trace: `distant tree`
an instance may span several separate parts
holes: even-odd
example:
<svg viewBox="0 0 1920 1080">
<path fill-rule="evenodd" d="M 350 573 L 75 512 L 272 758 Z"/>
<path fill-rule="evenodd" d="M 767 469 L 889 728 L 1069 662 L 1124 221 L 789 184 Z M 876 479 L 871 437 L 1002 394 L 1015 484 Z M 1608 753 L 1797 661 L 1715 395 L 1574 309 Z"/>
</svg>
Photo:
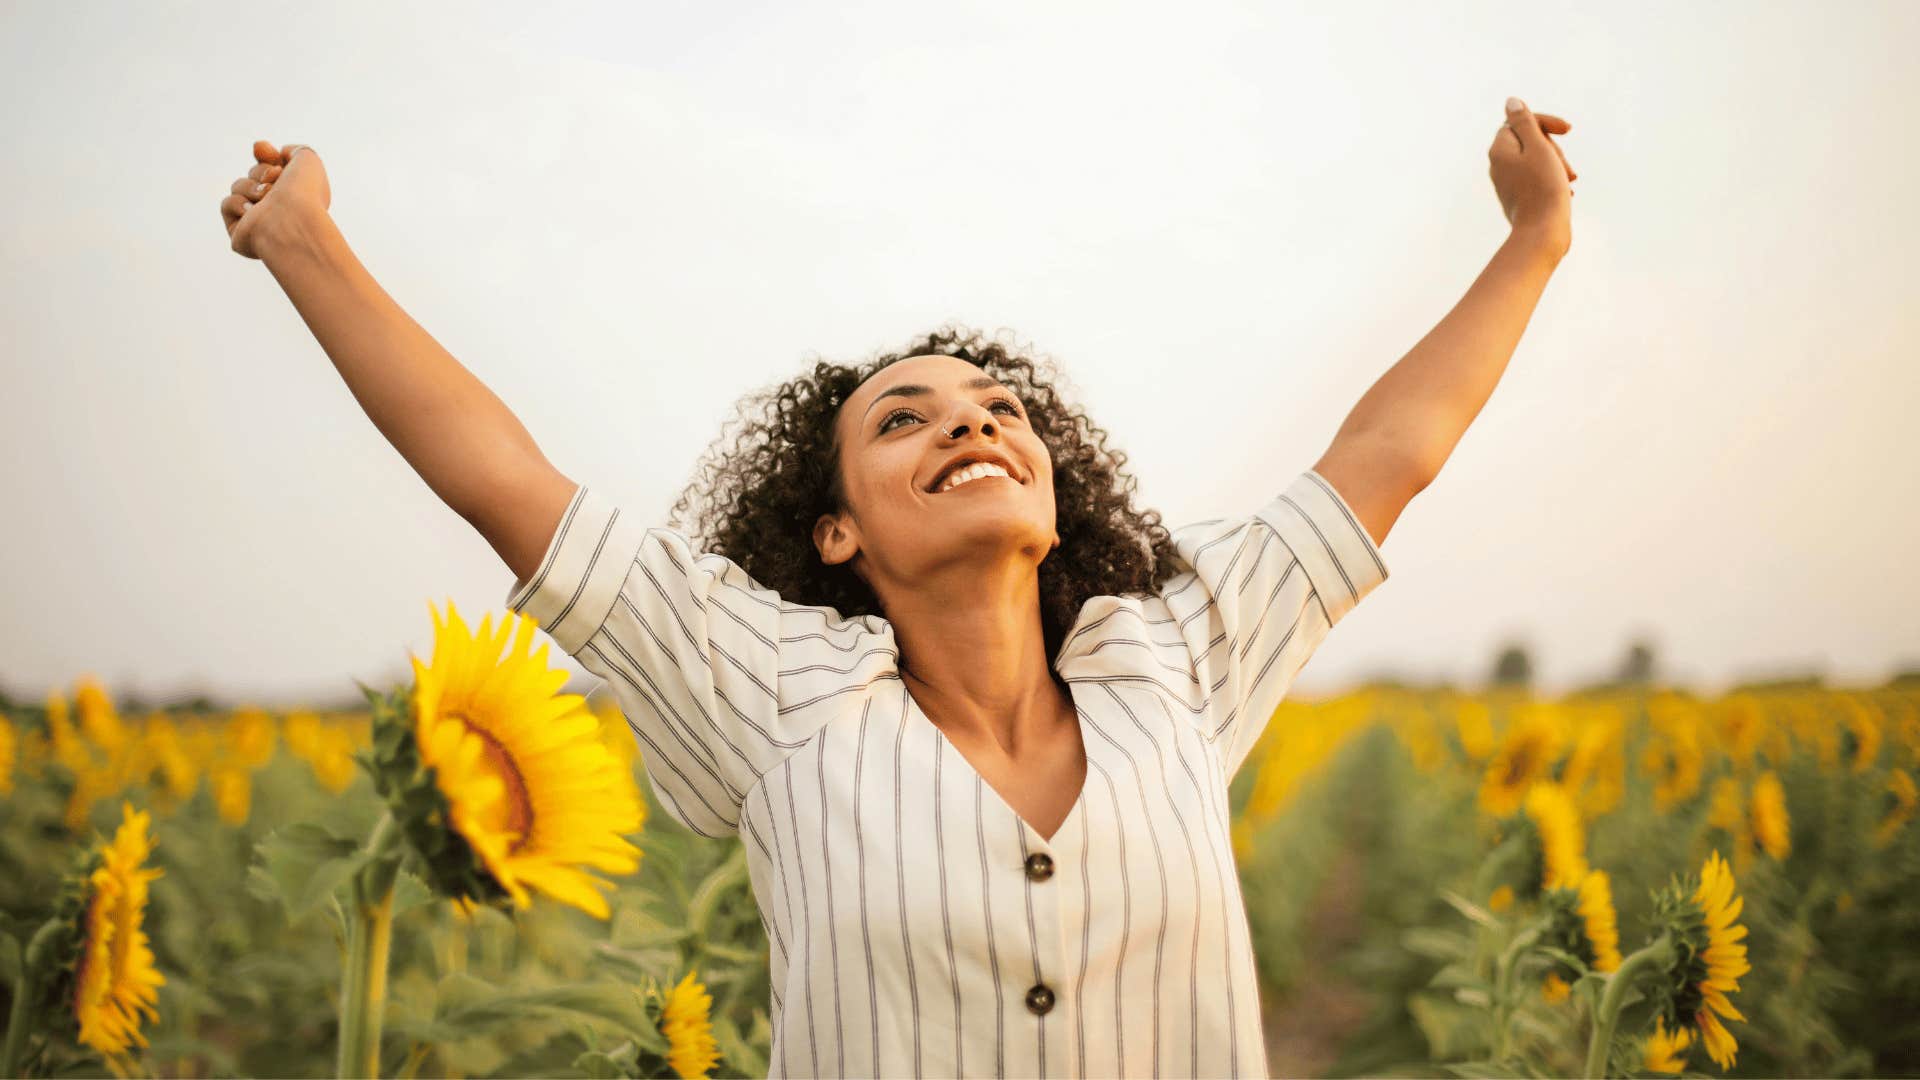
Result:
<svg viewBox="0 0 1920 1080">
<path fill-rule="evenodd" d="M 1496 686 L 1524 688 L 1532 683 L 1533 667 L 1529 652 L 1525 645 L 1520 643 L 1512 643 L 1503 647 L 1495 660 L 1491 680 Z"/>
<path fill-rule="evenodd" d="M 1632 684 L 1641 684 L 1653 682 L 1657 674 L 1657 658 L 1654 646 L 1645 638 L 1636 638 L 1630 645 L 1621 663 L 1616 679 L 1619 683 Z"/>
</svg>

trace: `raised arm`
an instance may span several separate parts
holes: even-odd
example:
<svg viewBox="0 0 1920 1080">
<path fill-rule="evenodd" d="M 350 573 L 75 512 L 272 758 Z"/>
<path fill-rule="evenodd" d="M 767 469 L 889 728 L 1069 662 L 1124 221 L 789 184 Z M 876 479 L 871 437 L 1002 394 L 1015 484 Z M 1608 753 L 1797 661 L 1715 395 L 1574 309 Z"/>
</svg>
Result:
<svg viewBox="0 0 1920 1080">
<path fill-rule="evenodd" d="M 576 487 L 547 461 L 529 433 L 507 406 L 400 307 L 358 260 L 329 214 L 324 166 L 309 148 L 288 157 L 265 143 L 255 145 L 256 166 L 223 205 L 236 251 L 263 260 L 375 426 L 444 502 L 479 531 L 519 579 L 527 578 L 538 564 Z"/>
<path fill-rule="evenodd" d="M 1546 131 L 1564 132 L 1571 126 L 1560 118 L 1511 107 L 1489 153 L 1492 179 L 1511 227 L 1510 234 L 1466 293 L 1444 318 L 1365 393 L 1343 423 L 1326 453 L 1313 467 L 1348 502 L 1375 543 L 1380 544 L 1411 498 L 1429 485 L 1490 396 L 1513 353 L 1549 278 L 1571 245 L 1569 180 L 1575 176 Z"/>
</svg>

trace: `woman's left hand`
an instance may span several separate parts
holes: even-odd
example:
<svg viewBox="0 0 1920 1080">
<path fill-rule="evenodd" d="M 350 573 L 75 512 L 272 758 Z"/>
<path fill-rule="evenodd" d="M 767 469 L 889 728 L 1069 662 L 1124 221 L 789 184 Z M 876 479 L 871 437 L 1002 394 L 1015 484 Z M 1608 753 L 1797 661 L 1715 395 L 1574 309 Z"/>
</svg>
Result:
<svg viewBox="0 0 1920 1080">
<path fill-rule="evenodd" d="M 1578 177 L 1549 133 L 1563 134 L 1571 128 L 1566 120 L 1547 114 L 1533 114 L 1519 99 L 1510 99 L 1506 122 L 1499 128 L 1489 149 L 1490 175 L 1511 229 L 1536 234 L 1558 254 L 1563 255 L 1571 245 L 1571 181 Z"/>
</svg>

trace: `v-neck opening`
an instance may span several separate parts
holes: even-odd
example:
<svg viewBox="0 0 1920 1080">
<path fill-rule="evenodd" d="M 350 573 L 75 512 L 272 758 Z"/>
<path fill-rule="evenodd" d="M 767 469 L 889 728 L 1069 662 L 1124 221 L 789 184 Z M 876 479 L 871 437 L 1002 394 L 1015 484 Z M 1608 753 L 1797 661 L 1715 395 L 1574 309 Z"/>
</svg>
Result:
<svg viewBox="0 0 1920 1080">
<path fill-rule="evenodd" d="M 901 688 L 911 711 L 917 714 L 935 733 L 943 743 L 952 749 L 983 790 L 1025 829 L 1047 846 L 1052 846 L 1083 809 L 1093 767 L 1085 723 L 1071 683 L 1067 684 L 1070 702 L 1073 706 L 1075 723 L 1079 726 L 1086 767 L 1076 799 L 1051 836 L 1042 835 L 1039 829 L 1026 820 L 966 755 L 927 715 L 902 680 Z"/>
</svg>

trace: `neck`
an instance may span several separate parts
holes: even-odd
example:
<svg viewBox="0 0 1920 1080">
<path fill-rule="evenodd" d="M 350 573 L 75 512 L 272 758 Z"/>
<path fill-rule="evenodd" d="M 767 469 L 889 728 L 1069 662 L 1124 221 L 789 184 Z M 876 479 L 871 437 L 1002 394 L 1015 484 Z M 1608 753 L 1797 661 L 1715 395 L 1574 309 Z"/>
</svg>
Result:
<svg viewBox="0 0 1920 1080">
<path fill-rule="evenodd" d="M 1063 694 L 1053 675 L 1040 613 L 1038 576 L 1031 561 L 1010 561 L 1004 572 L 983 575 L 972 569 L 959 570 L 950 581 L 934 580 L 885 604 L 900 652 L 901 673 L 916 702 L 945 731 L 958 731 L 982 741 L 989 739 L 1009 755 L 1017 755 L 1026 743 L 1044 738 L 1058 720 Z"/>
</svg>

